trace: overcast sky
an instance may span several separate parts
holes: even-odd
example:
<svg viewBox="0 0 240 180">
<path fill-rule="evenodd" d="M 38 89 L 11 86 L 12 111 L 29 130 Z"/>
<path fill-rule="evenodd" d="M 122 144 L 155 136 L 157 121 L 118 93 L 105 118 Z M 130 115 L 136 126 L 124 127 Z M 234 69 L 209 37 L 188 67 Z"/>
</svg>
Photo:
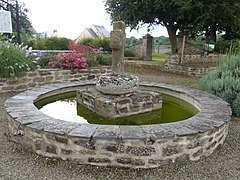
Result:
<svg viewBox="0 0 240 180">
<path fill-rule="evenodd" d="M 112 30 L 111 22 L 109 16 L 106 12 L 103 0 L 69 0 L 65 1 L 61 0 L 21 0 L 21 2 L 24 2 L 29 10 L 29 19 L 34 27 L 38 33 L 44 32 L 48 32 L 50 33 L 57 29 L 57 34 L 62 37 L 67 37 L 71 39 L 76 39 L 81 33 L 85 28 L 90 28 L 94 24 L 103 26 L 110 31 Z M 129 27 L 126 31 L 128 37 L 135 36 L 133 37 L 140 38 L 148 32 L 146 27 L 137 31 L 135 30 L 131 32 L 129 31 Z M 151 35 L 157 37 L 161 35 L 167 36 L 167 32 L 165 28 L 159 26 L 150 32 Z"/>
</svg>

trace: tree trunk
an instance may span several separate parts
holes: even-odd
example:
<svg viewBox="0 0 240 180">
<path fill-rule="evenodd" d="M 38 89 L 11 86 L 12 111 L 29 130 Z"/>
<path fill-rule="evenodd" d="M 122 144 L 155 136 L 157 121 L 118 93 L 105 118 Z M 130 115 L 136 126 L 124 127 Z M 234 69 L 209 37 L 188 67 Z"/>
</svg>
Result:
<svg viewBox="0 0 240 180">
<path fill-rule="evenodd" d="M 211 30 L 211 37 L 210 35 L 211 39 L 211 43 L 212 42 L 216 43 L 217 39 L 216 33 L 216 29 L 214 28 L 212 29 Z"/>
<path fill-rule="evenodd" d="M 206 37 L 205 41 L 207 45 L 208 44 L 210 43 L 210 32 L 208 28 L 208 26 L 205 31 L 206 31 L 205 34 L 205 39 Z"/>
<path fill-rule="evenodd" d="M 177 42 L 177 38 L 176 34 L 177 28 L 173 25 L 167 25 L 166 27 L 168 32 L 169 38 L 171 44 L 171 48 L 173 53 L 177 53 L 178 51 Z"/>
</svg>

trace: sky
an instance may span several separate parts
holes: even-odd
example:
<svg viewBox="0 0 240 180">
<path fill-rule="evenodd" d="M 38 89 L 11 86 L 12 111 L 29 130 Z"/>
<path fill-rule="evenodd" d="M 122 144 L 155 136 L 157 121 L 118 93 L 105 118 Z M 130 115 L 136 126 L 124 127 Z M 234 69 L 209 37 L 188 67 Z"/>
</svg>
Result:
<svg viewBox="0 0 240 180">
<path fill-rule="evenodd" d="M 71 39 L 75 39 L 83 32 L 85 28 L 90 28 L 93 24 L 103 26 L 110 32 L 112 28 L 110 17 L 106 12 L 104 4 L 104 0 L 69 0 L 65 1 L 61 0 L 19 0 L 25 3 L 27 9 L 29 9 L 29 13 L 28 16 L 33 26 L 38 33 L 47 32 L 51 35 L 54 30 L 58 30 L 57 31 L 58 36 L 62 37 L 66 37 Z M 147 33 L 147 26 L 138 30 L 132 30 L 131 33 L 129 28 L 126 29 L 127 38 L 133 36 L 137 38 L 141 38 L 143 36 Z M 168 36 L 165 28 L 159 25 L 149 32 L 149 34 L 155 37 L 162 36 Z"/>
</svg>

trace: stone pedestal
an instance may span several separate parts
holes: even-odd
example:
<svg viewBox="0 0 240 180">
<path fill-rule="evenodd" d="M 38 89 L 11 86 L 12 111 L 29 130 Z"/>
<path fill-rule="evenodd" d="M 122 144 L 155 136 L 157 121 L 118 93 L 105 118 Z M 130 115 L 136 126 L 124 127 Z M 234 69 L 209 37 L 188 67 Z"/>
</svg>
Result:
<svg viewBox="0 0 240 180">
<path fill-rule="evenodd" d="M 102 93 L 105 94 L 119 95 L 124 94 L 130 93 L 136 91 L 139 86 L 139 79 L 137 76 L 115 75 L 109 75 L 105 76 L 100 76 L 96 84 L 96 89 Z"/>
<path fill-rule="evenodd" d="M 148 34 L 147 33 L 144 37 L 143 35 L 143 60 L 146 61 L 151 61 L 152 59 L 152 41 L 153 37 Z"/>
<path fill-rule="evenodd" d="M 82 105 L 89 109 L 106 118 L 113 119 L 120 117 L 128 116 L 141 113 L 147 112 L 158 109 L 162 108 L 162 98 L 160 93 L 141 91 L 142 90 L 137 90 L 139 85 L 139 78 L 136 76 L 131 76 L 124 74 L 124 51 L 126 35 L 125 32 L 125 25 L 123 21 L 118 21 L 113 23 L 113 30 L 110 35 L 110 46 L 112 49 L 112 74 L 105 76 L 100 76 L 97 82 L 95 87 L 90 89 L 82 90 L 77 91 L 77 102 Z M 146 55 L 147 60 L 151 60 L 152 46 L 152 38 L 150 35 L 146 35 L 147 48 Z M 151 46 L 149 44 L 150 42 Z"/>
<path fill-rule="evenodd" d="M 141 113 L 147 112 L 158 109 L 162 108 L 162 97 L 160 93 L 144 91 L 138 90 L 132 93 L 127 94 L 119 96 L 120 95 L 106 95 L 101 93 L 94 88 L 88 88 L 90 89 L 82 90 L 78 90 L 77 93 L 77 102 L 80 104 L 102 116 L 109 119 L 115 119 L 115 118 L 128 116 Z"/>
</svg>

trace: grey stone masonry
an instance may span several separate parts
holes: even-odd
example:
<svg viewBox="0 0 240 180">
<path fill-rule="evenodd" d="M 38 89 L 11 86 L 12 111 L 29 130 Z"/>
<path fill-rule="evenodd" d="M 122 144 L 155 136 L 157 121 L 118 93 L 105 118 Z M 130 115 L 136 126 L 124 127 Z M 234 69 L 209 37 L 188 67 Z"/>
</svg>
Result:
<svg viewBox="0 0 240 180">
<path fill-rule="evenodd" d="M 126 29 L 124 22 L 120 21 L 117 21 L 113 23 L 113 31 L 111 31 L 110 36 L 110 46 L 112 49 L 112 70 L 113 74 L 123 74 L 124 72 L 124 50 L 126 38 L 125 27 Z"/>
<path fill-rule="evenodd" d="M 9 136 L 16 142 L 20 143 L 27 148 L 31 149 L 38 154 L 48 157 L 53 157 L 76 162 L 80 164 L 88 164 L 100 166 L 113 166 L 137 168 L 152 168 L 162 166 L 168 163 L 172 163 L 182 161 L 197 161 L 210 155 L 223 144 L 228 133 L 229 123 L 231 116 L 231 110 L 228 104 L 215 96 L 198 90 L 185 88 L 174 85 L 145 82 L 141 82 L 140 87 L 143 90 L 150 90 L 156 92 L 162 93 L 179 98 L 191 104 L 199 110 L 199 113 L 188 119 L 178 122 L 162 124 L 134 126 L 108 125 L 96 125 L 76 123 L 72 123 L 52 118 L 42 113 L 35 107 L 33 103 L 43 98 L 61 93 L 68 92 L 78 89 L 86 89 L 86 87 L 94 87 L 96 81 L 79 81 L 74 83 L 69 82 L 43 86 L 39 88 L 35 88 L 21 93 L 6 100 L 5 104 L 5 108 L 7 112 L 7 117 L 5 117 L 9 124 Z"/>
<path fill-rule="evenodd" d="M 88 88 L 84 90 L 78 90 L 77 93 L 77 102 L 80 104 L 102 116 L 109 119 L 113 119 L 132 115 L 151 111 L 154 110 L 161 109 L 162 107 L 162 97 L 160 93 L 144 91 L 138 90 L 132 93 L 121 95 L 122 96 L 116 95 L 105 95 L 99 92 L 94 88 Z"/>
<path fill-rule="evenodd" d="M 147 33 L 144 37 L 143 35 L 143 48 L 142 46 L 143 50 L 143 60 L 146 61 L 151 61 L 152 59 L 152 41 L 153 37 L 148 34 Z"/>
<path fill-rule="evenodd" d="M 40 69 L 34 72 L 29 72 L 27 73 L 22 77 L 7 79 L 1 79 L 0 82 L 0 92 L 5 92 L 12 91 L 17 92 L 33 88 L 34 87 L 39 87 L 48 84 L 60 83 L 65 82 L 72 82 L 88 80 L 95 80 L 101 75 L 106 75 L 111 73 L 111 67 L 109 67 L 105 66 L 105 67 L 96 68 L 82 69 L 71 71 L 72 70 L 52 69 Z"/>
</svg>

